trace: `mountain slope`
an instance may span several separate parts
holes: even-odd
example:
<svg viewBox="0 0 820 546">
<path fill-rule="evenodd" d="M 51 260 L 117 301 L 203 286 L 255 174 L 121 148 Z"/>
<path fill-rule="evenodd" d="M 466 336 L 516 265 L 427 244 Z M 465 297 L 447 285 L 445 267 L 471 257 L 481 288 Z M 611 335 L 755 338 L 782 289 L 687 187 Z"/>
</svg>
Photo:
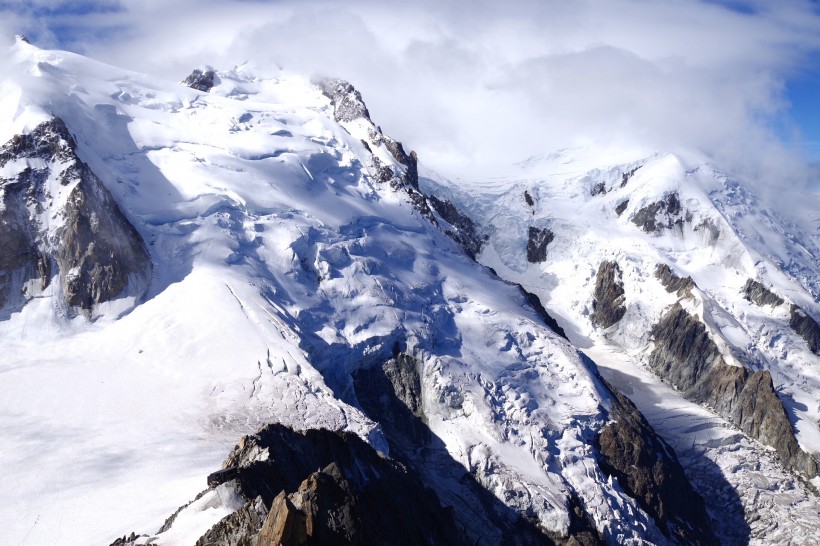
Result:
<svg viewBox="0 0 820 546">
<path fill-rule="evenodd" d="M 726 500 L 710 494 L 711 486 L 698 478 L 704 456 L 729 480 L 755 540 L 765 544 L 793 540 L 816 541 L 812 512 L 819 505 L 815 491 L 800 482 L 810 478 L 817 487 L 820 411 L 816 401 L 818 358 L 812 345 L 818 315 L 819 229 L 801 211 L 810 209 L 817 196 L 803 195 L 789 218 L 764 205 L 765 186 L 724 175 L 695 154 L 658 154 L 595 165 L 593 149 L 563 152 L 522 165 L 522 178 L 460 187 L 443 180 L 423 179 L 422 189 L 439 194 L 469 215 L 488 239 L 477 259 L 537 295 L 575 344 L 602 366 L 602 374 L 632 397 L 663 437 L 679 450 L 692 480 L 714 512 L 724 511 Z M 532 255 L 533 233 L 550 232 L 549 241 L 536 260 Z M 800 530 L 793 537 L 772 532 L 786 519 Z M 713 418 L 704 418 L 697 406 L 680 399 L 680 393 L 690 401 L 711 408 Z M 796 515 L 777 508 L 791 503 L 806 507 Z M 757 443 L 724 430 L 735 426 Z M 764 445 L 775 449 L 778 461 L 774 464 Z M 788 486 L 771 488 L 778 479 Z"/>
<path fill-rule="evenodd" d="M 20 40 L 8 54 L 15 61 L 0 90 L 3 134 L 10 154 L 48 128 L 57 128 L 56 148 L 72 150 L 68 162 L 50 150 L 11 154 L 1 176 L 4 204 L 16 184 L 41 184 L 40 177 L 20 177 L 24 172 L 46 172 L 49 189 L 57 173 L 74 166 L 86 181 L 100 181 L 98 206 L 86 214 L 88 226 L 117 226 L 127 243 L 107 250 L 113 269 L 94 269 L 104 237 L 89 242 L 79 264 L 50 270 L 23 267 L 25 278 L 41 282 L 37 292 L 11 282 L 0 325 L 2 445 L 0 466 L 14 470 L 0 496 L 12 543 L 100 543 L 132 530 L 155 534 L 168 513 L 191 500 L 237 439 L 273 422 L 295 429 L 325 429 L 356 434 L 376 449 L 404 460 L 455 514 L 471 539 L 519 541 L 506 525 L 524 521 L 541 541 L 572 541 L 577 518 L 587 521 L 586 532 L 610 542 L 709 542 L 712 533 L 670 447 L 659 440 L 638 413 L 601 381 L 593 364 L 544 324 L 523 293 L 471 260 L 448 236 L 417 185 L 416 158 L 374 126 L 356 91 L 341 81 L 312 82 L 280 72 L 267 75 L 244 65 L 228 72 L 202 71 L 191 80 L 196 88 L 154 80 L 64 52 L 44 51 Z M 216 487 L 189 505 L 180 527 L 163 528 L 165 544 L 191 544 L 231 512 L 258 509 Z M 413 404 L 435 450 L 394 425 L 403 411 L 381 403 L 379 373 L 393 378 L 396 360 L 414 363 L 411 383 L 387 382 Z M 38 218 L 58 218 L 61 210 L 53 192 L 26 203 L 30 222 L 4 238 L 45 249 L 65 238 Z M 672 489 L 628 469 L 635 463 L 622 450 L 639 444 L 634 455 L 677 479 Z M 500 518 L 475 499 L 487 494 L 510 513 Z M 611 439 L 612 425 L 635 440 L 627 447 Z M 470 526 L 472 517 L 491 524 L 486 528 Z M 688 499 L 684 506 L 670 500 L 670 494 Z M 69 288 L 76 277 L 85 292 Z"/>
</svg>

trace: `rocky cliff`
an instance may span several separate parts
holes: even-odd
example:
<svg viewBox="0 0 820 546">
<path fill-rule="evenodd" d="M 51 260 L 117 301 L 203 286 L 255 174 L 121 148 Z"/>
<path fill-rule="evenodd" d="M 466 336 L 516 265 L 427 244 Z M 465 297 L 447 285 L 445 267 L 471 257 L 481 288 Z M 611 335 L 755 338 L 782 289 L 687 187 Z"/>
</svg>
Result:
<svg viewBox="0 0 820 546">
<path fill-rule="evenodd" d="M 611 422 L 601 430 L 596 441 L 600 456 L 600 465 L 607 474 L 616 478 L 627 493 L 638 501 L 641 506 L 667 535 L 679 544 L 715 544 L 716 540 L 702 499 L 693 489 L 676 457 L 672 448 L 660 439 L 631 401 L 604 381 L 612 393 L 614 400 L 610 414 Z"/>
<path fill-rule="evenodd" d="M 597 273 L 592 305 L 593 309 L 590 318 L 592 322 L 602 328 L 608 328 L 621 320 L 626 312 L 624 290 L 621 270 L 616 261 L 605 261 L 600 264 Z"/>
<path fill-rule="evenodd" d="M 150 280 L 151 262 L 143 241 L 101 181 L 77 155 L 75 141 L 62 120 L 55 118 L 37 126 L 30 133 L 16 136 L 0 149 L 0 166 L 6 174 L 0 180 L 0 189 L 3 207 L 0 211 L 0 240 L 3 244 L 0 254 L 0 306 L 19 305 L 44 291 L 56 275 L 58 283 L 57 293 L 69 310 L 91 313 L 97 305 L 123 296 L 142 297 Z"/>
<path fill-rule="evenodd" d="M 734 423 L 747 434 L 774 448 L 785 465 L 802 472 L 810 478 L 818 474 L 817 462 L 799 447 L 782 402 L 776 395 L 769 371 L 751 371 L 743 367 L 728 364 L 702 322 L 688 312 L 679 304 L 674 304 L 653 329 L 654 348 L 649 357 L 649 366 L 662 378 L 684 393 L 687 398 L 710 406 L 718 413 Z"/>
</svg>

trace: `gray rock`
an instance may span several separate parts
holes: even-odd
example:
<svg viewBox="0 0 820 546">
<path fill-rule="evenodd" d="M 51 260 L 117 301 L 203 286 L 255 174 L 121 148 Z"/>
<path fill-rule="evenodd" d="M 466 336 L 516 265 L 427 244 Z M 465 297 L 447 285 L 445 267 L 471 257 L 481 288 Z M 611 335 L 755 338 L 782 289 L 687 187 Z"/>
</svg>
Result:
<svg viewBox="0 0 820 546">
<path fill-rule="evenodd" d="M 685 311 L 679 304 L 675 304 L 661 319 L 652 331 L 655 347 L 649 358 L 649 365 L 660 377 L 681 391 L 690 400 L 711 406 L 716 412 L 734 423 L 748 435 L 774 448 L 785 466 L 801 472 L 810 478 L 818 474 L 817 462 L 810 455 L 800 449 L 782 402 L 777 395 L 769 371 L 752 372 L 745 368 L 727 364 L 702 322 Z"/>
<path fill-rule="evenodd" d="M 670 229 L 675 226 L 682 225 L 684 220 L 681 205 L 677 191 L 669 194 L 663 199 L 650 204 L 644 207 L 638 211 L 632 216 L 631 221 L 648 233 L 653 233 L 658 232 L 664 229 Z"/>
<path fill-rule="evenodd" d="M 593 311 L 590 317 L 592 322 L 602 328 L 608 328 L 621 320 L 626 312 L 624 290 L 621 271 L 619 265 L 612 261 L 605 261 L 600 264 L 596 277 L 596 283 L 593 302 Z"/>
<path fill-rule="evenodd" d="M 33 158 L 42 160 L 43 167 L 23 169 L 15 179 L 0 179 L 4 206 L 0 214 L 0 271 L 0 305 L 19 301 L 24 302 L 30 297 L 20 291 L 27 280 L 37 279 L 43 289 L 47 286 L 56 265 L 65 301 L 70 308 L 90 312 L 97 304 L 112 300 L 127 292 L 137 297 L 144 295 L 150 278 L 151 262 L 142 238 L 124 215 L 111 194 L 88 166 L 77 157 L 75 142 L 62 120 L 55 118 L 38 126 L 28 134 L 16 136 L 0 149 L 0 168 L 16 159 Z M 58 174 L 61 186 L 73 186 L 62 208 L 54 207 L 45 185 L 55 164 L 60 168 Z M 38 219 L 42 214 L 62 220 L 56 231 L 49 235 Z"/>
<path fill-rule="evenodd" d="M 329 98 L 334 108 L 334 119 L 338 122 L 349 122 L 361 118 L 371 120 L 370 115 L 368 110 L 359 91 L 351 84 L 345 80 L 333 78 L 329 78 L 316 81 L 323 94 Z"/>
<path fill-rule="evenodd" d="M 639 165 L 630 170 L 623 173 L 621 182 L 620 186 L 622 189 L 642 166 L 643 165 Z"/>
<path fill-rule="evenodd" d="M 534 200 L 531 195 L 526 189 L 524 192 L 524 197 L 526 204 L 530 207 L 534 207 L 535 203 Z"/>
<path fill-rule="evenodd" d="M 672 448 L 660 439 L 631 401 L 601 379 L 614 398 L 610 416 L 611 422 L 600 431 L 596 442 L 599 464 L 606 475 L 616 477 L 619 484 L 627 494 L 634 498 L 645 512 L 653 519 L 665 535 L 680 544 L 697 544 L 708 545 L 716 542 L 703 500 L 693 489 L 676 457 Z"/>
<path fill-rule="evenodd" d="M 244 528 L 251 534 L 261 511 L 255 505 L 247 505 L 249 512 L 237 520 L 253 524 L 230 526 L 232 544 L 264 544 L 468 544 L 458 531 L 451 511 L 441 505 L 436 493 L 425 487 L 411 469 L 378 453 L 355 434 L 322 430 L 295 431 L 278 424 L 264 426 L 257 434 L 245 438 L 231 453 L 223 466 L 239 468 L 238 487 L 243 496 L 254 499 L 258 496 L 267 508 L 267 514 L 257 534 L 240 536 L 233 531 Z M 266 450 L 270 456 L 260 459 L 252 455 Z"/>
<path fill-rule="evenodd" d="M 381 366 L 366 367 L 356 371 L 352 377 L 357 399 L 367 415 L 381 424 L 384 431 L 392 443 L 401 449 L 412 450 L 414 446 L 426 445 L 430 439 L 430 432 L 427 426 L 421 401 L 422 395 L 419 363 L 409 355 L 397 354 Z"/>
<path fill-rule="evenodd" d="M 820 325 L 809 315 L 803 309 L 793 304 L 790 309 L 790 326 L 807 341 L 810 350 L 816 355 L 820 355 Z"/>
<path fill-rule="evenodd" d="M 458 208 L 448 201 L 431 195 L 429 201 L 433 208 L 443 220 L 452 226 L 452 229 L 446 229 L 445 233 L 461 245 L 470 257 L 474 260 L 479 255 L 483 246 L 489 238 L 486 234 L 481 234 L 477 226 L 470 217 L 458 210 Z"/>
<path fill-rule="evenodd" d="M 590 192 L 590 196 L 604 195 L 607 193 L 606 184 L 603 182 L 598 182 L 591 187 Z"/>
<path fill-rule="evenodd" d="M 539 228 L 530 226 L 528 232 L 527 255 L 528 262 L 533 263 L 540 263 L 546 261 L 547 255 L 547 247 L 554 239 L 554 234 L 549 228 Z"/>
<path fill-rule="evenodd" d="M 622 214 L 626 209 L 629 203 L 629 199 L 626 199 L 620 203 L 615 207 L 615 211 L 618 216 L 621 216 Z"/>
<path fill-rule="evenodd" d="M 784 300 L 768 289 L 760 283 L 749 278 L 742 290 L 745 299 L 759 306 L 770 305 L 774 307 L 778 306 L 784 303 Z"/>
<path fill-rule="evenodd" d="M 541 302 L 537 295 L 529 292 L 520 285 L 517 285 L 520 291 L 530 305 L 549 328 L 554 332 L 563 338 L 569 340 L 564 330 L 558 323 L 555 318 L 551 316 Z"/>
<path fill-rule="evenodd" d="M 196 90 L 204 92 L 208 92 L 215 86 L 216 73 L 212 70 L 208 70 L 194 69 L 191 74 L 184 79 L 182 83 Z"/>
<path fill-rule="evenodd" d="M 426 197 L 419 189 L 417 158 L 415 152 L 406 153 L 401 143 L 384 134 L 379 127 L 374 125 L 360 92 L 346 80 L 331 78 L 314 81 L 325 96 L 329 98 L 334 110 L 334 119 L 340 123 L 353 121 L 357 119 L 365 119 L 376 127 L 371 131 L 369 136 L 373 145 L 378 146 L 384 145 L 397 162 L 404 166 L 403 172 L 397 173 L 387 166 L 381 166 L 377 157 L 373 156 L 374 165 L 377 171 L 376 180 L 383 183 L 388 182 L 393 189 L 403 191 L 407 194 L 415 208 L 430 221 L 436 223 L 435 217 Z M 368 150 L 371 146 L 367 145 Z"/>
<path fill-rule="evenodd" d="M 656 268 L 655 276 L 660 280 L 662 284 L 669 293 L 676 293 L 680 296 L 690 295 L 692 289 L 697 287 L 691 277 L 680 277 L 675 274 L 667 264 L 658 264 Z"/>
<path fill-rule="evenodd" d="M 268 509 L 259 496 L 257 498 L 249 501 L 238 510 L 223 518 L 201 537 L 196 541 L 195 546 L 254 546 L 256 539 L 269 513 Z"/>
</svg>

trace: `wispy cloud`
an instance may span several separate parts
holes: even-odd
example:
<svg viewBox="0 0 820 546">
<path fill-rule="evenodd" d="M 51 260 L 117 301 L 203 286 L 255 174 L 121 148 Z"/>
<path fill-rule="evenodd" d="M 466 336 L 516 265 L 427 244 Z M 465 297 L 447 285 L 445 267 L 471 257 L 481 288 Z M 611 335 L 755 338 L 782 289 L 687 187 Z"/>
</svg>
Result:
<svg viewBox="0 0 820 546">
<path fill-rule="evenodd" d="M 755 170 L 795 163 L 786 148 L 779 144 L 773 128 L 788 111 L 783 85 L 810 53 L 820 48 L 820 14 L 809 0 L 782 1 L 624 0 L 562 2 L 538 0 L 507 2 L 476 0 L 399 2 L 395 0 L 336 2 L 282 0 L 278 2 L 194 0 L 85 4 L 81 14 L 66 8 L 74 3 L 39 0 L 33 11 L 21 8 L 23 2 L 0 2 L 0 10 L 14 14 L 17 25 L 31 25 L 49 42 L 66 42 L 71 48 L 134 69 L 179 79 L 198 63 L 227 68 L 251 59 L 258 65 L 277 64 L 306 74 L 331 74 L 347 78 L 361 89 L 377 123 L 418 151 L 424 162 L 452 177 L 483 177 L 508 171 L 511 165 L 530 156 L 585 143 L 616 141 L 660 150 L 693 149 L 710 154 L 716 161 Z"/>
</svg>

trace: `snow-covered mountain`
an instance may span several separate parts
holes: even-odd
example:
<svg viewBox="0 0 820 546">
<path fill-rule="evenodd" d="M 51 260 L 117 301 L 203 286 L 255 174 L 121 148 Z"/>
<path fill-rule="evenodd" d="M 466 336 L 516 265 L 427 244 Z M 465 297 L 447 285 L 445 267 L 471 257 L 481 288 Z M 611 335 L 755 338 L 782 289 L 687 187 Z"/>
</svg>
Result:
<svg viewBox="0 0 820 546">
<path fill-rule="evenodd" d="M 285 536 L 345 536 L 349 542 L 395 541 L 373 521 L 419 532 L 417 541 L 481 544 L 652 544 L 811 540 L 818 523 L 818 498 L 803 480 L 812 477 L 818 414 L 811 342 L 817 309 L 815 235 L 770 214 L 762 225 L 739 217 L 762 214 L 744 185 L 676 157 L 659 155 L 589 173 L 462 189 L 418 175 L 417 157 L 375 126 L 359 93 L 343 80 L 311 81 L 295 74 L 244 65 L 225 72 L 202 67 L 181 83 L 163 81 L 17 40 L 0 93 L 0 322 L 0 464 L 6 478 L 0 497 L 4 544 L 106 544 L 135 531 L 119 543 L 210 544 L 278 542 Z M 657 326 L 673 319 L 687 324 L 715 368 L 748 369 L 735 385 L 756 384 L 754 395 L 715 414 L 686 399 L 717 405 L 680 383 L 677 393 L 645 372 L 669 362 L 683 370 L 688 363 L 673 331 Z M 751 404 L 755 427 L 732 413 Z M 775 527 L 791 522 L 788 538 Z"/>
<path fill-rule="evenodd" d="M 818 543 L 816 521 L 820 439 L 819 370 L 820 228 L 804 211 L 817 211 L 818 195 L 803 193 L 788 217 L 767 206 L 765 185 L 723 174 L 697 154 L 652 154 L 604 164 L 587 150 L 567 150 L 521 164 L 518 177 L 460 187 L 431 175 L 421 186 L 470 216 L 482 244 L 476 258 L 504 278 L 520 284 L 536 295 L 574 343 L 600 366 L 603 376 L 632 398 L 663 438 L 672 444 L 712 514 L 727 508 L 727 497 L 714 492 L 712 464 L 727 481 L 737 509 L 742 511 L 754 543 Z"/>
</svg>

